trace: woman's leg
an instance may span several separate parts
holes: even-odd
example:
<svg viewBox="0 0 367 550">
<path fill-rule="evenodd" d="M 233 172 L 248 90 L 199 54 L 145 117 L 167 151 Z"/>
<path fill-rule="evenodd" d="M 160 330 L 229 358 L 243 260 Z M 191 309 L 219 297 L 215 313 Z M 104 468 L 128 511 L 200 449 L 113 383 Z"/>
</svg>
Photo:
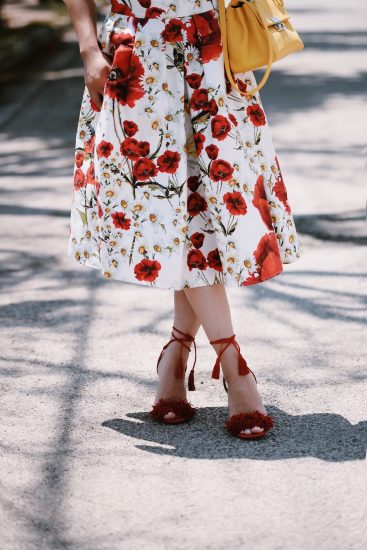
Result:
<svg viewBox="0 0 367 550">
<path fill-rule="evenodd" d="M 174 367 L 180 356 L 181 352 L 185 365 L 192 354 L 178 342 L 172 342 L 166 349 L 162 357 L 158 368 L 159 384 L 156 395 L 155 404 L 160 398 L 169 399 L 186 399 L 185 381 L 181 379 L 176 379 L 174 373 Z M 178 291 L 174 291 L 174 318 L 173 325 L 181 331 L 189 334 L 195 336 L 200 326 L 200 323 L 183 290 Z M 169 418 L 175 418 L 175 413 L 169 413 L 164 417 Z M 172 331 L 178 338 L 183 336 L 172 328 Z M 186 345 L 191 348 L 191 342 L 186 342 Z"/>
<path fill-rule="evenodd" d="M 186 295 L 209 340 L 214 340 L 225 337 L 231 336 L 234 332 L 229 305 L 225 288 L 223 284 L 216 284 L 203 287 L 188 289 L 183 289 Z M 229 415 L 236 414 L 243 412 L 250 412 L 257 409 L 264 413 L 266 412 L 259 394 L 254 377 L 250 374 L 246 376 L 239 375 L 237 369 L 238 353 L 234 346 L 230 345 L 222 355 L 221 362 L 224 376 L 228 386 L 228 395 Z M 221 346 L 219 343 L 213 346 L 218 355 Z M 262 431 L 260 427 L 254 427 L 251 431 L 256 432 Z"/>
</svg>

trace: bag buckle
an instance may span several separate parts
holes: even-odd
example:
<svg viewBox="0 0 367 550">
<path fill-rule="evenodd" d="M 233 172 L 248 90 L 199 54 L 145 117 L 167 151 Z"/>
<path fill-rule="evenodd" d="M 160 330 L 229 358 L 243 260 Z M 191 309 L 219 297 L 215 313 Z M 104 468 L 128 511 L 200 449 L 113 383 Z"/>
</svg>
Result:
<svg viewBox="0 0 367 550">
<path fill-rule="evenodd" d="M 283 22 L 277 17 L 272 17 L 271 20 L 272 20 L 274 24 L 273 26 L 277 29 L 275 30 L 282 31 L 286 29 L 286 28 Z"/>
</svg>

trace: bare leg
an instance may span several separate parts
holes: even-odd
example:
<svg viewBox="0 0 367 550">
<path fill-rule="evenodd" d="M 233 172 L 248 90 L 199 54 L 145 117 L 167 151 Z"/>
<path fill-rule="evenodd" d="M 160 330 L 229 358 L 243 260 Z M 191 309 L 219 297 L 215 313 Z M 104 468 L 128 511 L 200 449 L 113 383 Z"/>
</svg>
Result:
<svg viewBox="0 0 367 550">
<path fill-rule="evenodd" d="M 183 289 L 191 305 L 202 325 L 209 340 L 214 340 L 225 337 L 229 337 L 234 333 L 229 305 L 225 288 L 223 284 L 218 284 L 203 287 L 188 289 Z M 251 374 L 244 376 L 238 375 L 237 367 L 238 353 L 234 346 L 230 345 L 222 355 L 221 362 L 223 373 L 228 385 L 228 397 L 229 415 L 236 414 L 243 412 L 250 412 L 257 409 L 262 412 L 266 413 L 253 376 Z M 221 346 L 219 343 L 213 346 L 218 355 Z M 251 431 L 256 432 L 264 431 L 263 429 L 255 426 Z"/>
<path fill-rule="evenodd" d="M 186 348 L 181 349 L 181 344 L 178 342 L 172 342 L 167 348 L 164 353 L 158 367 L 159 384 L 155 399 L 155 404 L 160 398 L 169 399 L 186 399 L 186 392 L 184 380 L 175 378 L 174 373 L 174 367 L 182 351 L 182 354 L 185 364 L 188 360 L 190 353 Z M 173 325 L 178 329 L 193 336 L 195 336 L 200 326 L 200 323 L 183 290 L 174 292 L 174 318 Z M 164 416 L 168 419 L 175 418 L 175 414 L 171 412 Z M 177 331 L 171 330 L 178 337 L 183 337 Z M 187 346 L 191 348 L 191 342 L 186 342 Z"/>
</svg>

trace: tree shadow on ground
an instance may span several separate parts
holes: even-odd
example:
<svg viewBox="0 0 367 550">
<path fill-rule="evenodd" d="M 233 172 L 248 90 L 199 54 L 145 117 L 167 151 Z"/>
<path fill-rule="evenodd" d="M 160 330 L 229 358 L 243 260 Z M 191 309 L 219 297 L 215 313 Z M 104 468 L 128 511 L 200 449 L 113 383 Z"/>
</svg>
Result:
<svg viewBox="0 0 367 550">
<path fill-rule="evenodd" d="M 74 315 L 74 308 L 80 306 L 84 306 L 84 302 L 80 300 L 62 299 L 56 299 L 52 300 L 25 300 L 21 302 L 0 306 L 0 320 L 6 321 L 7 326 L 18 327 L 26 326 L 34 328 L 37 327 L 50 329 L 59 326 L 66 332 L 66 327 L 70 327 L 69 332 L 74 330 L 72 323 Z"/>
<path fill-rule="evenodd" d="M 70 218 L 70 210 L 65 210 L 50 208 L 25 206 L 21 205 L 7 204 L 0 204 L 0 215 L 25 216 L 36 216 L 53 217 Z"/>
<path fill-rule="evenodd" d="M 329 214 L 311 214 L 294 216 L 294 218 L 298 233 L 311 236 L 319 240 L 367 245 L 367 235 L 365 222 L 366 218 L 365 214 L 363 210 L 357 210 L 355 211 Z"/>
<path fill-rule="evenodd" d="M 290 273 L 283 273 L 275 280 L 274 284 L 264 285 L 260 288 L 252 288 L 251 293 L 246 296 L 253 310 L 261 310 L 266 302 L 278 303 L 278 306 L 273 308 L 272 313 L 273 320 L 277 318 L 281 323 L 286 324 L 291 328 L 295 328 L 296 324 L 284 315 L 283 311 L 288 312 L 285 303 L 291 304 L 299 312 L 307 313 L 312 318 L 362 325 L 367 325 L 367 318 L 360 313 L 365 311 L 367 297 L 362 293 L 351 293 L 336 290 L 329 286 L 324 288 L 319 285 L 307 284 L 306 277 L 343 277 L 347 280 L 351 278 L 360 279 L 365 278 L 365 273 L 341 273 L 333 271 L 324 272 L 314 271 L 295 271 Z M 294 290 L 317 291 L 317 295 L 311 294 L 297 295 Z M 340 303 L 344 295 L 354 300 L 352 305 Z M 297 278 L 293 282 L 292 278 Z"/>
<path fill-rule="evenodd" d="M 354 30 L 353 32 L 331 31 L 326 32 L 312 31 L 301 31 L 301 38 L 305 45 L 305 49 L 315 49 L 325 51 L 333 50 L 334 51 L 361 50 L 365 50 L 367 43 L 367 32 Z"/>
<path fill-rule="evenodd" d="M 271 406 L 266 409 L 274 417 L 275 427 L 261 440 L 243 441 L 227 433 L 223 426 L 226 416 L 226 409 L 222 407 L 204 407 L 199 410 L 195 418 L 189 423 L 173 426 L 157 423 L 149 417 L 147 412 L 128 413 L 126 416 L 132 419 L 113 419 L 102 422 L 103 426 L 133 438 L 144 440 L 144 444 L 135 445 L 138 449 L 156 454 L 194 459 L 217 459 L 240 458 L 258 460 L 282 460 L 286 459 L 312 457 L 331 462 L 341 462 L 353 460 L 366 460 L 367 422 L 363 422 L 353 425 L 341 415 L 329 413 L 317 413 L 305 415 L 291 415 L 275 406 Z"/>
<path fill-rule="evenodd" d="M 284 123 L 287 116 L 296 113 L 302 113 L 307 117 L 307 111 L 314 109 L 320 110 L 331 97 L 342 96 L 347 106 L 347 99 L 355 95 L 364 96 L 367 83 L 367 72 L 360 72 L 354 76 L 351 76 L 347 78 L 319 72 L 314 74 L 307 73 L 294 75 L 290 70 L 276 68 L 272 71 L 271 80 L 268 85 L 261 89 L 261 98 L 266 110 L 269 114 L 272 124 L 280 122 Z M 256 71 L 256 77 L 259 82 L 260 74 Z"/>
</svg>

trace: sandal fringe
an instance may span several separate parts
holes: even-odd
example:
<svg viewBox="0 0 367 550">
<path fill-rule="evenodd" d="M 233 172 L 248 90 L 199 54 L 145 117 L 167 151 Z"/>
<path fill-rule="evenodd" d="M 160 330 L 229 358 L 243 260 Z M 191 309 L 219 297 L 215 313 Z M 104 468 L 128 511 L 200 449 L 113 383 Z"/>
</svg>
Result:
<svg viewBox="0 0 367 550">
<path fill-rule="evenodd" d="M 165 399 L 161 398 L 152 408 L 149 414 L 153 418 L 161 422 L 174 424 L 190 420 L 196 413 L 197 409 L 190 404 L 187 400 L 181 400 Z M 172 328 L 183 337 L 177 337 L 172 331 L 172 338 L 164 345 L 157 361 L 157 374 L 160 361 L 166 349 L 172 342 L 177 341 L 181 343 L 181 353 L 174 370 L 176 379 L 184 379 L 187 367 L 184 363 L 182 352 L 184 346 L 190 353 L 191 349 L 185 342 L 192 342 L 194 345 L 194 362 L 188 378 L 188 391 L 195 391 L 194 370 L 196 362 L 197 354 L 195 339 L 192 335 L 183 332 L 175 327 Z M 172 419 L 166 419 L 163 417 L 172 411 L 176 416 Z"/>
<path fill-rule="evenodd" d="M 225 426 L 230 433 L 243 439 L 251 439 L 263 437 L 274 425 L 274 421 L 272 417 L 258 410 L 247 413 L 241 413 L 233 415 L 225 421 Z M 232 336 L 211 341 L 210 344 L 221 344 L 212 372 L 212 378 L 219 379 L 220 375 L 221 358 L 224 352 L 230 345 L 234 345 L 238 353 L 238 374 L 243 376 L 252 373 L 257 384 L 256 376 L 253 371 L 249 368 L 245 359 L 241 354 L 240 347 L 233 334 Z M 263 432 L 253 432 L 250 434 L 243 434 L 242 431 L 256 427 L 263 428 Z M 223 375 L 223 384 L 226 392 L 228 393 L 227 383 Z"/>
</svg>

